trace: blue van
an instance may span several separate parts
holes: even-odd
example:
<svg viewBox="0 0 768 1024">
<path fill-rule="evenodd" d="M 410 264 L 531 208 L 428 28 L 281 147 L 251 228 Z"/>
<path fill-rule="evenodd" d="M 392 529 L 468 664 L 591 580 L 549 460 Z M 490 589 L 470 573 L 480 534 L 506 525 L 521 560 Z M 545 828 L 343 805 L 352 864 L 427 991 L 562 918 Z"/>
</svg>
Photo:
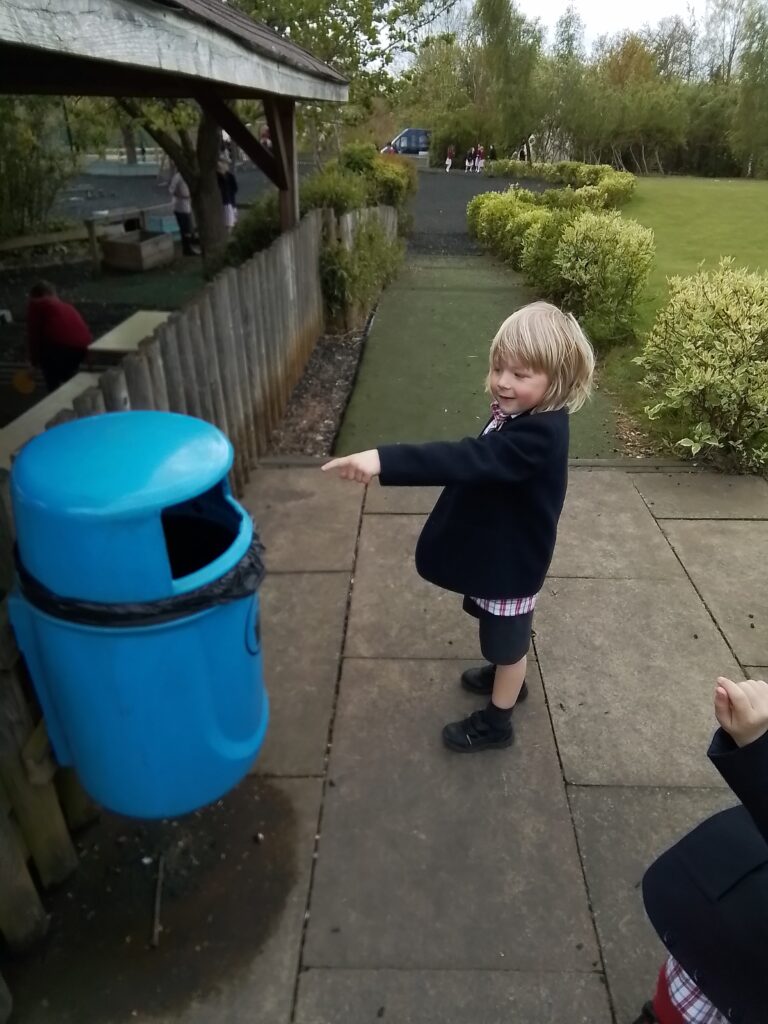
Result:
<svg viewBox="0 0 768 1024">
<path fill-rule="evenodd" d="M 395 152 L 404 155 L 418 155 L 428 152 L 430 143 L 431 132 L 429 130 L 414 128 L 407 128 L 397 135 L 388 146 L 383 147 L 382 152 Z"/>
</svg>

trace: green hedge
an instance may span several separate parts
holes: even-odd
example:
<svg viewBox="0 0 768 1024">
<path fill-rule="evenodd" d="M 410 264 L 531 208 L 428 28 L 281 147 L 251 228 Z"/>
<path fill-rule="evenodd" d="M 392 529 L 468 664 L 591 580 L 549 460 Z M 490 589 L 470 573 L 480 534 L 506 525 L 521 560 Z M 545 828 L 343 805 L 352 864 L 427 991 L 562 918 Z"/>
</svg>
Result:
<svg viewBox="0 0 768 1024">
<path fill-rule="evenodd" d="M 654 256 L 653 234 L 650 230 L 605 208 L 606 195 L 599 186 L 588 185 L 575 189 L 567 188 L 556 192 L 534 193 L 514 186 L 505 192 L 481 194 L 469 202 L 467 214 L 470 233 L 497 256 L 524 274 L 527 283 L 580 318 L 594 341 L 603 348 L 631 337 L 637 304 L 648 277 Z"/>
<path fill-rule="evenodd" d="M 638 362 L 647 372 L 642 384 L 655 398 L 645 411 L 651 419 L 662 419 L 668 438 L 678 451 L 693 456 L 708 456 L 729 469 L 768 474 L 768 276 L 735 267 L 731 258 L 725 258 L 714 271 L 702 271 L 690 277 L 669 279 L 670 299 L 659 312 Z"/>
<path fill-rule="evenodd" d="M 513 160 L 500 160 L 486 164 L 485 173 L 487 177 L 504 177 L 540 180 L 578 190 L 588 187 L 596 187 L 604 193 L 606 206 L 620 206 L 632 197 L 635 185 L 635 176 L 628 172 L 617 171 L 609 165 L 595 164 L 587 164 L 573 161 L 566 161 L 555 163 L 531 163 Z"/>
<path fill-rule="evenodd" d="M 362 309 L 366 314 L 372 307 L 381 291 L 395 276 L 401 264 L 404 252 L 404 244 L 399 240 L 390 243 L 379 223 L 372 221 L 359 227 L 355 233 L 353 249 L 347 250 L 339 242 L 324 246 L 321 255 L 321 277 L 326 310 L 329 322 L 338 326 L 350 326 L 348 315 L 350 311 Z"/>
<path fill-rule="evenodd" d="M 338 159 L 330 162 L 321 170 L 307 178 L 300 186 L 300 207 L 302 215 L 314 208 L 333 208 L 337 215 L 372 205 L 390 205 L 398 209 L 400 220 L 406 221 L 405 206 L 417 188 L 416 170 L 406 158 L 379 154 L 373 145 L 366 143 L 351 143 L 343 148 Z M 238 265 L 271 244 L 280 233 L 279 212 L 277 194 L 272 192 L 253 203 L 243 214 L 230 239 L 223 262 L 232 265 Z"/>
</svg>

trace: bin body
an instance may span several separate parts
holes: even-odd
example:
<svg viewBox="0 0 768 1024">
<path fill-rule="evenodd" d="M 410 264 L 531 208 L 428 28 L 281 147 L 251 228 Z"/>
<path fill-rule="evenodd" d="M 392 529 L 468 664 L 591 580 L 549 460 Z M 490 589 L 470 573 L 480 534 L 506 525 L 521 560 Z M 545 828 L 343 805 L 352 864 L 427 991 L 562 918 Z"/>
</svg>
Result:
<svg viewBox="0 0 768 1024">
<path fill-rule="evenodd" d="M 172 414 L 136 412 L 101 416 L 56 428 L 27 445 L 14 466 L 11 483 L 18 538 L 19 580 L 9 602 L 12 623 L 45 715 L 54 753 L 61 764 L 74 766 L 87 792 L 107 809 L 139 818 L 164 818 L 186 813 L 222 796 L 248 772 L 262 744 L 268 720 L 268 702 L 262 675 L 257 585 L 230 586 L 253 543 L 251 519 L 232 497 L 225 479 L 233 456 L 228 441 L 211 425 Z M 104 472 L 117 465 L 115 479 L 93 478 L 94 466 Z M 96 620 L 82 614 L 81 609 L 97 609 Z"/>
</svg>

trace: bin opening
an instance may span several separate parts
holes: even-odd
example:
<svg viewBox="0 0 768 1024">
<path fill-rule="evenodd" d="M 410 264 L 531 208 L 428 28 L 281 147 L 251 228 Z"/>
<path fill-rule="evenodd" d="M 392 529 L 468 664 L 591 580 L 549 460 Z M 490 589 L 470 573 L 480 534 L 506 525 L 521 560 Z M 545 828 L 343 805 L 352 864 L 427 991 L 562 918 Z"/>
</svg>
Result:
<svg viewBox="0 0 768 1024">
<path fill-rule="evenodd" d="M 216 560 L 233 544 L 238 535 L 241 525 L 241 517 L 226 498 L 224 481 L 200 496 L 163 510 L 161 517 L 172 577 L 176 579 L 190 575 Z"/>
</svg>

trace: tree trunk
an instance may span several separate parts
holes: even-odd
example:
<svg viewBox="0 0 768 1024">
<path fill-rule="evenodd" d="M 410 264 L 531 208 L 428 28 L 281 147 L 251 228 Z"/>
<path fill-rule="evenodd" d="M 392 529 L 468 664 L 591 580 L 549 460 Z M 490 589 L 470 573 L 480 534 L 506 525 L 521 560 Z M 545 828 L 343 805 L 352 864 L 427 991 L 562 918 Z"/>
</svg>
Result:
<svg viewBox="0 0 768 1024">
<path fill-rule="evenodd" d="M 634 163 L 637 173 L 642 175 L 643 170 L 639 161 L 634 151 L 633 145 L 630 145 L 629 150 L 630 155 Z"/>
<path fill-rule="evenodd" d="M 132 125 L 128 124 L 121 124 L 121 132 L 123 140 L 123 145 L 126 152 L 126 162 L 130 165 L 137 165 L 137 153 L 135 133 Z"/>
<path fill-rule="evenodd" d="M 644 142 L 641 142 L 641 157 L 643 169 L 643 173 L 648 176 L 650 173 L 647 162 L 645 150 L 645 146 Z"/>
<path fill-rule="evenodd" d="M 224 213 L 217 178 L 217 163 L 219 155 L 220 130 L 218 125 L 208 113 L 203 112 L 197 133 L 196 148 L 198 174 L 194 187 L 191 187 L 193 207 L 196 218 L 206 273 L 210 273 L 217 263 L 227 243 L 227 233 L 224 221 Z"/>
<path fill-rule="evenodd" d="M 660 152 L 657 146 L 655 149 L 655 158 L 659 173 L 663 175 L 665 174 L 664 168 L 660 156 Z"/>
<path fill-rule="evenodd" d="M 526 160 L 529 164 L 532 163 L 532 158 L 531 149 L 528 137 L 526 137 L 524 145 L 525 152 L 526 156 Z"/>
</svg>

